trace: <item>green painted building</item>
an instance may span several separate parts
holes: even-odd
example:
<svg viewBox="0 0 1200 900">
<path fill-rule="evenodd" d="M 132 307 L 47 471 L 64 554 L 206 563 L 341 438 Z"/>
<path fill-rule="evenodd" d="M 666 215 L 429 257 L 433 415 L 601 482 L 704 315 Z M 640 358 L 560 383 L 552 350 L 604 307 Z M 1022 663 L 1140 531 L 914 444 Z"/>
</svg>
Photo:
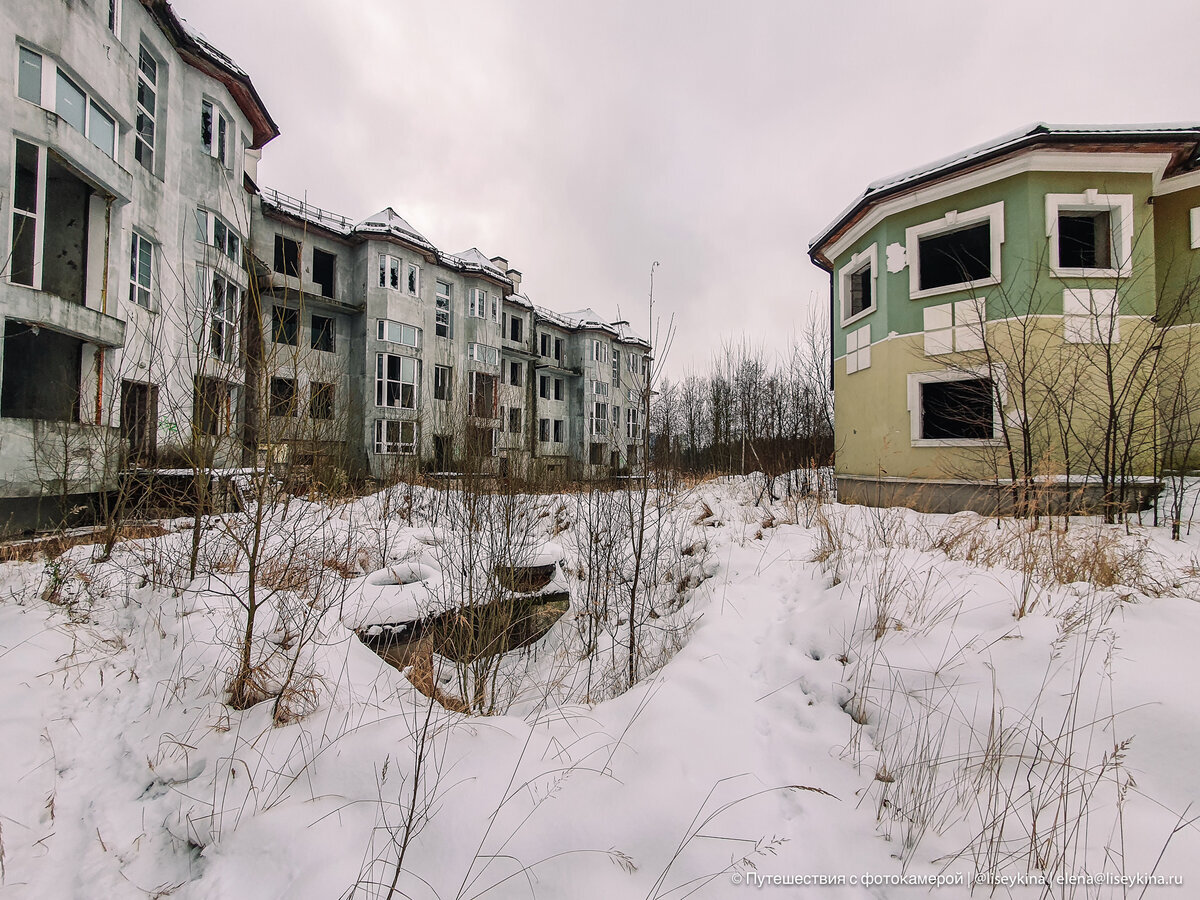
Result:
<svg viewBox="0 0 1200 900">
<path fill-rule="evenodd" d="M 1170 441 L 1163 440 L 1165 398 L 1197 394 L 1181 380 L 1190 357 L 1200 305 L 1192 302 L 1200 276 L 1200 124 L 1133 126 L 1054 126 L 1039 124 L 908 173 L 874 183 L 810 243 L 810 259 L 830 274 L 836 468 L 840 498 L 877 505 L 902 504 L 945 511 L 967 508 L 990 511 L 1018 497 L 1013 485 L 1082 485 L 1121 497 L 1157 472 Z"/>
</svg>

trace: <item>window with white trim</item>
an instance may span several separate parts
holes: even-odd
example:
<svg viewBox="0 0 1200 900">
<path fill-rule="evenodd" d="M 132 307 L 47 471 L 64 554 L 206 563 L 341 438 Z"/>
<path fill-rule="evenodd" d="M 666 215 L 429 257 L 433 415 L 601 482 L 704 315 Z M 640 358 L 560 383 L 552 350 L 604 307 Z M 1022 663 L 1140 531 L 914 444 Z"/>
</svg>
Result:
<svg viewBox="0 0 1200 900">
<path fill-rule="evenodd" d="M 1190 243 L 1191 249 L 1200 249 L 1200 207 L 1190 209 Z"/>
<path fill-rule="evenodd" d="M 619 349 L 613 347 L 612 356 L 612 383 L 614 387 L 619 387 L 621 378 L 620 359 L 621 354 Z"/>
<path fill-rule="evenodd" d="M 435 336 L 451 338 L 452 284 L 438 280 L 436 284 L 436 291 L 435 302 L 436 306 L 435 317 Z"/>
<path fill-rule="evenodd" d="M 401 271 L 402 261 L 397 257 L 386 254 L 380 254 L 378 262 L 378 281 L 379 287 L 391 290 L 401 290 Z"/>
<path fill-rule="evenodd" d="M 609 359 L 609 347 L 607 343 L 601 340 L 594 339 L 590 341 L 590 359 L 601 364 L 607 363 Z"/>
<path fill-rule="evenodd" d="M 944 370 L 932 372 L 913 373 L 908 376 L 908 405 L 911 417 L 911 438 L 914 446 L 961 446 L 994 440 L 998 432 L 998 408 L 995 382 L 987 374 L 966 370 Z"/>
<path fill-rule="evenodd" d="M 202 99 L 201 124 L 201 136 L 202 146 L 206 154 L 216 159 L 227 168 L 231 168 L 232 153 L 228 151 L 234 141 L 234 132 L 232 122 L 221 107 L 210 100 Z"/>
<path fill-rule="evenodd" d="M 374 452 L 379 455 L 414 455 L 416 451 L 416 442 L 417 432 L 416 423 L 412 421 L 390 420 L 375 420 L 374 431 Z"/>
<path fill-rule="evenodd" d="M 377 353 L 375 406 L 415 410 L 417 405 L 420 362 L 415 358 L 387 353 Z"/>
<path fill-rule="evenodd" d="M 137 96 L 135 159 L 151 172 L 155 171 L 154 158 L 156 147 L 156 123 L 159 113 L 157 102 L 158 70 L 159 62 L 143 43 L 139 48 Z"/>
<path fill-rule="evenodd" d="M 377 336 L 379 340 L 419 349 L 422 345 L 422 328 L 388 319 L 377 319 Z"/>
<path fill-rule="evenodd" d="M 406 290 L 410 295 L 418 296 L 420 292 L 420 266 L 409 262 L 406 269 Z"/>
<path fill-rule="evenodd" d="M 497 388 L 495 375 L 471 370 L 468 374 L 468 415 L 483 418 L 493 418 L 496 407 Z"/>
<path fill-rule="evenodd" d="M 219 215 L 199 207 L 196 211 L 196 230 L 195 239 L 200 242 L 212 246 L 235 263 L 241 266 L 241 239 L 237 232 Z"/>
<path fill-rule="evenodd" d="M 17 88 L 20 98 L 57 114 L 60 119 L 82 134 L 110 158 L 115 158 L 116 144 L 116 119 L 90 94 L 54 60 L 23 46 L 19 46 Z M 43 99 L 54 96 L 53 108 L 43 103 Z"/>
<path fill-rule="evenodd" d="M 107 9 L 107 26 L 110 32 L 117 36 L 120 34 L 120 16 L 121 12 L 120 5 L 120 0 L 108 0 Z"/>
<path fill-rule="evenodd" d="M 603 402 L 594 402 L 591 412 L 591 433 L 594 437 L 608 434 L 608 404 Z"/>
<path fill-rule="evenodd" d="M 851 257 L 840 271 L 841 320 L 843 325 L 858 320 L 876 309 L 877 265 L 877 244 L 873 244 Z"/>
<path fill-rule="evenodd" d="M 153 281 L 154 246 L 151 242 L 137 232 L 132 233 L 130 288 L 129 295 L 130 301 L 147 309 L 151 308 Z"/>
<path fill-rule="evenodd" d="M 434 365 L 434 381 L 433 392 L 435 400 L 450 401 L 452 397 L 453 371 L 452 367 L 439 365 Z"/>
<path fill-rule="evenodd" d="M 939 219 L 905 229 L 910 275 L 910 297 L 915 298 L 999 282 L 1001 275 L 1001 248 L 1004 241 L 1004 202 L 998 202 L 963 212 L 952 210 Z"/>
<path fill-rule="evenodd" d="M 984 349 L 985 301 L 983 297 L 926 307 L 923 311 L 924 337 L 924 354 L 928 356 Z"/>
<path fill-rule="evenodd" d="M 1066 289 L 1063 293 L 1063 319 L 1064 341 L 1068 343 L 1117 343 L 1119 339 L 1119 312 L 1117 291 L 1110 289 Z"/>
<path fill-rule="evenodd" d="M 509 365 L 509 384 L 515 386 L 521 386 L 523 382 L 522 369 L 521 364 L 516 361 L 511 361 Z"/>
<path fill-rule="evenodd" d="M 202 297 L 207 292 L 210 298 L 207 349 L 211 359 L 231 364 L 237 361 L 238 341 L 237 337 L 242 295 L 242 290 L 237 284 L 218 273 L 212 272 L 205 267 L 197 267 L 198 287 Z"/>
<path fill-rule="evenodd" d="M 597 396 L 601 396 L 605 397 L 609 396 L 609 385 L 604 382 L 596 380 L 592 380 L 592 393 Z"/>
<path fill-rule="evenodd" d="M 469 342 L 467 349 L 467 356 L 470 360 L 490 366 L 499 366 L 500 362 L 500 352 L 498 348 L 474 342 Z"/>
<path fill-rule="evenodd" d="M 1133 197 L 1128 194 L 1102 194 L 1096 189 L 1089 189 L 1080 194 L 1047 194 L 1045 198 L 1046 212 L 1046 231 L 1049 242 L 1050 269 L 1057 275 L 1069 277 L 1116 277 L 1128 268 L 1132 250 L 1133 220 Z"/>
<path fill-rule="evenodd" d="M 633 440 L 637 440 L 641 438 L 641 431 L 639 419 L 639 410 L 635 407 L 629 407 L 627 410 L 627 420 L 626 425 L 627 439 Z"/>
<path fill-rule="evenodd" d="M 870 367 L 870 351 L 871 345 L 870 326 L 868 325 L 846 333 L 846 369 L 848 375 Z"/>
</svg>

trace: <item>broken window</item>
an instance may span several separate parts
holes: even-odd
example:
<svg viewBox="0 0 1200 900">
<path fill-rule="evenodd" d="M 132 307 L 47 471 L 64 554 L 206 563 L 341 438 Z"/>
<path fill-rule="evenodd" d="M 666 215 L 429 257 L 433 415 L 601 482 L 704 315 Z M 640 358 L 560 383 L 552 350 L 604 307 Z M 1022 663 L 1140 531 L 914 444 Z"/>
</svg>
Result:
<svg viewBox="0 0 1200 900">
<path fill-rule="evenodd" d="M 199 375 L 195 380 L 193 419 L 196 430 L 202 435 L 218 436 L 230 433 L 233 419 L 232 390 L 229 384 L 218 379 Z"/>
<path fill-rule="evenodd" d="M 321 287 L 321 296 L 331 298 L 335 296 L 335 285 L 336 255 L 314 247 L 312 254 L 312 274 L 313 282 Z"/>
<path fill-rule="evenodd" d="M 418 266 L 410 263 L 407 267 L 406 284 L 407 293 L 414 295 L 419 295 L 420 271 Z"/>
<path fill-rule="evenodd" d="M 605 451 L 606 445 L 600 442 L 590 443 L 589 456 L 589 463 L 592 465 L 603 465 L 605 461 Z"/>
<path fill-rule="evenodd" d="M 403 345 L 419 349 L 422 343 L 422 329 L 414 326 L 392 320 L 380 319 L 377 322 L 377 336 L 379 340 Z"/>
<path fill-rule="evenodd" d="M 107 19 L 108 29 L 115 35 L 119 35 L 120 0 L 108 0 L 108 12 Z"/>
<path fill-rule="evenodd" d="M 298 336 L 299 314 L 298 310 L 274 306 L 273 313 L 272 339 L 274 343 L 292 346 L 298 346 Z"/>
<path fill-rule="evenodd" d="M 217 214 L 198 208 L 196 212 L 196 240 L 212 246 L 235 263 L 241 265 L 241 244 L 239 235 L 228 223 Z"/>
<path fill-rule="evenodd" d="M 434 378 L 433 393 L 436 400 L 448 401 L 452 399 L 452 382 L 453 372 L 452 367 L 447 366 L 435 365 L 434 370 Z"/>
<path fill-rule="evenodd" d="M 213 274 L 211 289 L 211 316 L 209 326 L 209 349 L 213 359 L 228 363 L 235 363 L 237 348 L 237 324 L 240 307 L 241 289 L 234 283 L 217 274 Z"/>
<path fill-rule="evenodd" d="M 331 420 L 334 416 L 334 385 L 330 383 L 312 382 L 310 386 L 309 417 L 315 420 Z"/>
<path fill-rule="evenodd" d="M 516 386 L 521 386 L 522 382 L 522 372 L 520 362 L 512 361 L 509 366 L 510 370 L 509 375 L 509 384 Z"/>
<path fill-rule="evenodd" d="M 148 309 L 151 304 L 152 274 L 153 262 L 153 245 L 145 238 L 134 231 L 132 238 L 130 286 L 129 298 L 131 302 Z"/>
<path fill-rule="evenodd" d="M 554 352 L 553 356 L 561 365 L 564 357 L 564 341 L 560 338 L 555 338 L 554 343 Z"/>
<path fill-rule="evenodd" d="M 620 361 L 620 351 L 614 347 L 612 355 L 612 383 L 614 387 L 619 387 L 621 378 Z"/>
<path fill-rule="evenodd" d="M 452 286 L 448 283 L 443 281 L 436 281 L 436 295 L 435 332 L 437 336 L 451 338 L 451 312 L 452 308 L 451 299 Z"/>
<path fill-rule="evenodd" d="M 299 277 L 300 272 L 299 263 L 299 242 L 276 233 L 274 243 L 274 253 L 273 268 L 275 272 L 291 277 Z"/>
<path fill-rule="evenodd" d="M 549 383 L 550 379 L 546 376 L 539 376 L 539 396 L 544 399 L 549 399 L 550 394 Z"/>
<path fill-rule="evenodd" d="M 552 354 L 552 336 L 544 332 L 540 334 L 540 355 L 544 357 L 550 357 Z"/>
<path fill-rule="evenodd" d="M 539 441 L 544 442 L 550 442 L 551 438 L 551 420 L 547 418 L 541 418 L 539 421 Z"/>
<path fill-rule="evenodd" d="M 9 319 L 5 321 L 3 360 L 3 380 L 0 392 L 0 417 L 78 422 L 80 417 L 80 400 L 82 341 L 49 329 Z"/>
<path fill-rule="evenodd" d="M 991 277 L 991 220 L 963 228 L 918 238 L 920 279 L 919 286 L 921 291 L 984 279 Z"/>
<path fill-rule="evenodd" d="M 207 100 L 202 100 L 201 132 L 202 144 L 206 153 L 216 159 L 223 165 L 228 166 L 229 155 L 227 151 L 232 133 L 232 126 L 228 118 L 220 107 Z"/>
<path fill-rule="evenodd" d="M 374 450 L 376 454 L 398 455 L 413 455 L 416 451 L 416 423 L 409 421 L 385 420 L 375 420 L 375 427 Z"/>
<path fill-rule="evenodd" d="M 553 423 L 553 440 L 557 443 L 564 443 L 564 420 L 556 419 Z"/>
<path fill-rule="evenodd" d="M 494 418 L 496 406 L 496 379 L 493 374 L 473 371 L 469 373 L 468 415 L 481 418 Z"/>
<path fill-rule="evenodd" d="M 158 62 L 143 43 L 139 48 L 136 127 L 135 158 L 149 171 L 154 172 L 154 157 L 156 145 L 155 125 L 158 112 L 156 102 L 156 96 L 158 77 Z"/>
<path fill-rule="evenodd" d="M 386 353 L 377 353 L 376 387 L 376 405 L 390 407 L 408 409 L 416 409 L 417 387 L 419 372 L 419 361 L 413 358 Z"/>
<path fill-rule="evenodd" d="M 608 432 L 608 404 L 603 402 L 594 402 L 591 417 L 591 434 L 595 436 L 606 435 Z"/>
<path fill-rule="evenodd" d="M 523 409 L 516 407 L 508 409 L 508 429 L 511 434 L 518 434 L 521 432 Z"/>
<path fill-rule="evenodd" d="M 269 393 L 270 415 L 274 417 L 291 417 L 296 415 L 296 384 L 295 379 L 274 377 L 270 379 Z"/>
<path fill-rule="evenodd" d="M 381 253 L 379 257 L 379 287 L 398 291 L 401 286 L 400 282 L 401 260 L 396 257 Z"/>
<path fill-rule="evenodd" d="M 927 381 L 920 384 L 921 434 L 922 439 L 987 440 L 994 436 L 994 411 L 993 382 L 988 378 L 967 378 L 941 381 Z"/>
<path fill-rule="evenodd" d="M 325 352 L 335 352 L 335 318 L 322 316 L 312 315 L 310 343 L 312 349 Z"/>
<path fill-rule="evenodd" d="M 554 378 L 554 400 L 564 400 L 564 383 L 562 378 Z"/>
<path fill-rule="evenodd" d="M 523 319 L 518 316 L 511 316 L 509 322 L 510 333 L 509 336 L 511 341 L 519 343 L 523 338 Z"/>
<path fill-rule="evenodd" d="M 473 342 L 468 343 L 467 354 L 468 359 L 491 366 L 499 366 L 500 362 L 500 356 L 499 349 L 494 347 L 478 343 Z"/>
<path fill-rule="evenodd" d="M 641 436 L 639 420 L 639 410 L 635 407 L 631 407 L 627 411 L 626 428 L 628 440 L 639 440 Z"/>
<path fill-rule="evenodd" d="M 469 300 L 469 316 L 477 318 L 488 318 L 488 312 L 487 291 L 480 289 L 471 289 Z"/>
<path fill-rule="evenodd" d="M 1112 217 L 1109 209 L 1092 211 L 1060 212 L 1058 216 L 1059 268 L 1087 269 L 1098 268 L 1103 269 L 1112 268 Z"/>
</svg>

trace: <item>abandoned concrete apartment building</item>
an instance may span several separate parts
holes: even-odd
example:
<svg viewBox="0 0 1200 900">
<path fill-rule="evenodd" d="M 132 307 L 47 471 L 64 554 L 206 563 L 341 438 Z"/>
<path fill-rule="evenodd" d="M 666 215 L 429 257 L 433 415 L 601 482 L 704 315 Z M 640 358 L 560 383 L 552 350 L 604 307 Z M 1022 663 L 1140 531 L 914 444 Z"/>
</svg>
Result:
<svg viewBox="0 0 1200 900">
<path fill-rule="evenodd" d="M 11 178 L 2 242 L 7 251 L 0 286 L 4 334 L 0 365 L 0 517 L 11 526 L 35 520 L 46 496 L 78 503 L 112 487 L 128 465 L 170 465 L 201 444 L 214 466 L 238 466 L 253 460 L 337 458 L 377 478 L 404 466 L 448 471 L 469 461 L 492 473 L 593 477 L 636 466 L 647 412 L 650 345 L 624 322 L 606 322 L 589 309 L 561 315 L 535 305 L 521 291 L 521 275 L 501 257 L 441 251 L 390 208 L 357 223 L 256 184 L 262 148 L 280 133 L 246 73 L 183 22 L 164 0 L 33 0 L 1 6 L 3 72 L 13 81 L 0 95 L 13 134 L 0 151 Z"/>
</svg>

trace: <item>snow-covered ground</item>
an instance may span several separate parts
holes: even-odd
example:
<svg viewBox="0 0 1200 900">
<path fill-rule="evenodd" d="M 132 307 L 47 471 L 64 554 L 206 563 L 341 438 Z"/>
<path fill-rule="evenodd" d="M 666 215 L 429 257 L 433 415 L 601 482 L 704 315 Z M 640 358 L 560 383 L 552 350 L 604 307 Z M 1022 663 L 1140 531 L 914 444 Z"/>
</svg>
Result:
<svg viewBox="0 0 1200 900">
<path fill-rule="evenodd" d="M 5 897 L 386 897 L 439 898 L 729 898 L 764 889 L 772 895 L 838 898 L 971 895 L 971 877 L 1046 879 L 1046 886 L 976 885 L 975 896 L 1140 897 L 1143 875 L 1184 885 L 1150 886 L 1144 897 L 1191 897 L 1200 887 L 1200 774 L 1194 765 L 1200 737 L 1200 693 L 1193 684 L 1200 638 L 1200 533 L 1173 544 L 1166 528 L 1016 523 L 766 499 L 750 477 L 704 483 L 675 495 L 663 515 L 653 617 L 645 617 L 641 682 L 625 690 L 627 623 L 615 603 L 586 655 L 588 583 L 605 578 L 619 597 L 629 559 L 591 560 L 608 507 L 590 508 L 588 494 L 531 499 L 522 532 L 561 548 L 574 607 L 530 653 L 511 655 L 498 674 L 503 714 L 471 717 L 445 711 L 364 646 L 339 617 L 361 598 L 367 572 L 406 562 L 436 567 L 436 549 L 455 540 L 429 496 L 379 496 L 343 504 L 291 503 L 267 523 L 277 546 L 257 580 L 272 585 L 255 633 L 264 691 L 289 683 L 286 699 L 238 711 L 225 704 L 248 588 L 234 519 L 215 520 L 203 539 L 199 578 L 186 577 L 190 531 L 122 544 L 107 562 L 82 545 L 55 561 L 0 564 L 0 836 Z M 900 885 L 937 876 L 949 886 Z"/>
</svg>

